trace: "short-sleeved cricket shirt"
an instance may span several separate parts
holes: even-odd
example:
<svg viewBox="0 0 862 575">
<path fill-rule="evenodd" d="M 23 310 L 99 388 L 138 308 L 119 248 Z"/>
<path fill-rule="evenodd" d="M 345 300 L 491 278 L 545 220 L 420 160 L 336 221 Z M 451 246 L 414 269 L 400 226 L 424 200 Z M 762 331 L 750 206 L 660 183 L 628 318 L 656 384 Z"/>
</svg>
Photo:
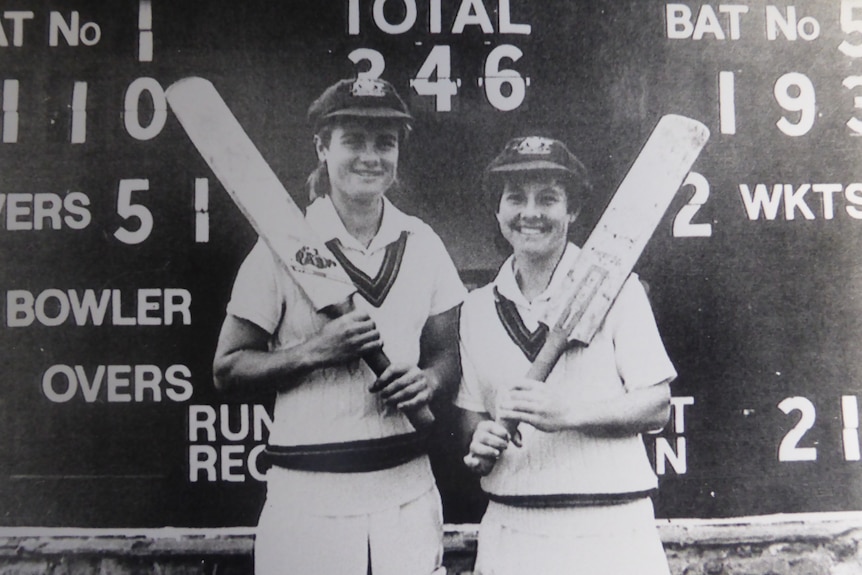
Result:
<svg viewBox="0 0 862 575">
<path fill-rule="evenodd" d="M 465 409 L 494 415 L 498 390 L 507 389 L 514 376 L 525 376 L 540 345 L 540 322 L 546 326 L 553 325 L 566 302 L 565 277 L 580 249 L 569 243 L 556 269 L 547 289 L 532 301 L 526 301 L 518 286 L 510 257 L 492 283 L 469 294 L 462 307 L 460 331 L 463 377 L 456 404 Z M 546 434 L 526 424 L 521 424 L 524 446 L 507 448 L 490 474 L 482 478 L 483 490 L 496 495 L 608 494 L 636 492 L 655 488 L 657 483 L 640 435 L 616 438 L 595 437 L 573 430 Z M 631 390 L 674 380 L 676 372 L 665 351 L 643 286 L 634 274 L 627 280 L 590 346 L 570 347 L 560 359 L 545 384 L 561 387 L 577 399 L 587 402 L 613 398 Z"/>
<path fill-rule="evenodd" d="M 428 318 L 459 305 L 466 292 L 440 238 L 420 219 L 406 215 L 385 198 L 380 230 L 367 247 L 361 245 L 347 232 L 328 196 L 317 199 L 307 210 L 306 218 L 323 241 L 331 241 L 343 264 L 353 275 L 363 297 L 354 297 L 356 307 L 365 310 L 375 322 L 384 342 L 384 351 L 393 362 L 418 363 L 420 334 Z M 367 390 L 376 377 L 363 361 L 357 360 L 344 365 L 319 369 L 299 377 L 292 387 L 277 394 L 269 443 L 287 446 L 342 442 L 386 437 L 414 431 L 404 414 L 385 407 L 379 396 Z M 263 242 L 259 240 L 240 267 L 227 310 L 231 315 L 250 321 L 272 334 L 271 350 L 297 345 L 319 331 L 326 321 Z M 317 504 L 340 513 L 368 509 L 416 496 L 434 485 L 427 459 L 423 457 L 397 468 L 358 474 L 313 473 L 278 469 L 278 474 L 300 498 L 313 494 Z"/>
</svg>

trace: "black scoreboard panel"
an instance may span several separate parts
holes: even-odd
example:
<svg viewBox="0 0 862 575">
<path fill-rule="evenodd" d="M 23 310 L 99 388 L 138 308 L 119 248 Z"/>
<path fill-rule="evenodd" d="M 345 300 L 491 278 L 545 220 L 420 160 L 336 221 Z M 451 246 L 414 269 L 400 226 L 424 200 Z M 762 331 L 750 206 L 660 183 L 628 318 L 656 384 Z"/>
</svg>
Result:
<svg viewBox="0 0 862 575">
<path fill-rule="evenodd" d="M 184 134 L 166 104 L 164 89 L 183 76 L 202 76 L 213 82 L 298 204 L 305 205 L 304 180 L 317 163 L 305 110 L 325 87 L 342 77 L 379 75 L 395 83 L 418 119 L 400 160 L 404 188 L 391 197 L 396 204 L 430 223 L 444 240 L 465 280 L 473 284 L 490 280 L 504 256 L 496 247 L 494 221 L 480 194 L 481 171 L 509 137 L 540 132 L 566 141 L 594 176 L 595 192 L 577 223 L 583 240 L 659 118 L 672 112 L 707 124 L 712 136 L 637 266 L 650 296 L 667 348 L 678 369 L 672 421 L 664 431 L 645 439 L 661 480 L 656 509 L 661 517 L 712 517 L 862 509 L 859 417 L 862 374 L 862 138 L 862 1 L 695 3 L 634 0 L 577 2 L 521 0 L 347 0 L 272 2 L 128 0 L 8 1 L 0 2 L 0 402 L 0 524 L 11 526 L 222 526 L 254 524 L 264 492 L 256 462 L 271 419 L 267 398 L 236 402 L 217 395 L 212 386 L 211 360 L 235 272 L 256 236 Z M 480 511 L 474 486 L 446 450 L 447 429 L 440 429 L 436 465 L 449 521 L 476 521 Z"/>
</svg>

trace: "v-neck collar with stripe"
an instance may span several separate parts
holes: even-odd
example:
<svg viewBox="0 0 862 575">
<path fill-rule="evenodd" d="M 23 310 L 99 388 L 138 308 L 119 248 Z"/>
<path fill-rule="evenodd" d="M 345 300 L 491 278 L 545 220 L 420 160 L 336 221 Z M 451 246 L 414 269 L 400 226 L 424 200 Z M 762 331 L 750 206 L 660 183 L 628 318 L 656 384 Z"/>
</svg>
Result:
<svg viewBox="0 0 862 575">
<path fill-rule="evenodd" d="M 519 288 L 514 269 L 514 256 L 510 256 L 504 263 L 494 281 L 495 304 L 498 317 L 509 336 L 529 360 L 533 361 L 544 342 L 549 328 L 558 318 L 561 311 L 560 307 L 566 298 L 558 297 L 566 284 L 565 276 L 574 263 L 580 250 L 575 244 L 568 243 L 564 252 L 553 273 L 548 286 L 544 291 L 531 300 L 527 300 Z"/>
<path fill-rule="evenodd" d="M 307 209 L 306 218 L 351 278 L 359 293 L 375 307 L 380 307 L 394 284 L 399 272 L 407 241 L 408 235 L 413 232 L 416 225 L 415 219 L 403 213 L 384 197 L 383 214 L 379 230 L 366 248 L 347 231 L 330 198 L 326 196 L 317 199 Z"/>
</svg>

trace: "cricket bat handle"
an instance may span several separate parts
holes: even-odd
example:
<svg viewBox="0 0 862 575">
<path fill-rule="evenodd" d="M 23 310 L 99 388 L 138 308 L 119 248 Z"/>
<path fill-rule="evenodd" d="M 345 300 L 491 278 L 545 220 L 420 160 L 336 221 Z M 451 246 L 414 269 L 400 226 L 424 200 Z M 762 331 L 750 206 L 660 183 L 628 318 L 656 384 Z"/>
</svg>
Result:
<svg viewBox="0 0 862 575">
<path fill-rule="evenodd" d="M 526 375 L 526 378 L 538 381 L 545 381 L 550 374 L 568 344 L 567 335 L 563 330 L 555 329 L 550 331 L 545 343 L 532 363 Z M 517 433 L 518 422 L 510 420 L 500 420 L 499 423 L 505 427 L 511 438 Z"/>
<path fill-rule="evenodd" d="M 419 408 L 408 410 L 404 410 L 404 413 L 414 427 L 418 430 L 429 428 L 434 423 L 435 418 L 427 405 Z M 379 377 L 392 363 L 381 348 L 367 353 L 362 356 L 363 359 L 372 371 Z M 331 305 L 321 311 L 331 319 L 335 319 L 353 311 L 356 308 L 351 297 L 339 303 Z"/>
<path fill-rule="evenodd" d="M 558 360 L 568 345 L 568 333 L 561 323 L 550 331 L 546 340 L 533 362 L 525 377 L 537 381 L 545 381 L 550 374 Z M 468 468 L 481 475 L 487 475 L 491 470 L 492 465 L 488 466 L 470 452 L 463 459 Z M 520 440 L 517 421 L 499 419 L 495 421 L 505 428 L 512 442 L 520 446 Z"/>
<path fill-rule="evenodd" d="M 421 407 L 403 411 L 414 427 L 418 430 L 422 430 L 428 428 L 433 424 L 435 420 L 434 416 L 427 405 Z M 390 366 L 391 362 L 381 348 L 363 355 L 363 359 L 376 375 L 379 376 Z"/>
</svg>

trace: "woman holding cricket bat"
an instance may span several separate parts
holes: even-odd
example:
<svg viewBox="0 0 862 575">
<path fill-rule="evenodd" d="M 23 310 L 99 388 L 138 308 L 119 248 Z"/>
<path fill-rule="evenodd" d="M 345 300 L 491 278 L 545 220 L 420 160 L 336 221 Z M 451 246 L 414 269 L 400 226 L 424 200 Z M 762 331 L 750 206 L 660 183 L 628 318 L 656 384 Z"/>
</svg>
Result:
<svg viewBox="0 0 862 575">
<path fill-rule="evenodd" d="M 267 498 L 259 520 L 255 546 L 255 569 L 258 574 L 369 575 L 428 575 L 442 571 L 442 513 L 440 500 L 425 449 L 423 431 L 415 428 L 411 417 L 457 382 L 457 308 L 466 292 L 440 239 L 425 223 L 398 210 L 384 195 L 397 181 L 398 154 L 413 118 L 390 83 L 375 79 L 343 80 L 328 88 L 309 108 L 319 166 L 310 179 L 314 200 L 306 212 L 306 220 L 358 288 L 353 300 L 356 309 L 333 320 L 318 312 L 295 280 L 260 240 L 238 271 L 214 361 L 215 383 L 220 389 L 275 391 L 276 400 L 266 457 Z M 381 348 L 393 363 L 377 377 L 361 358 Z M 296 255 L 302 265 L 324 268 L 337 264 L 316 250 Z"/>
<path fill-rule="evenodd" d="M 658 485 L 639 434 L 662 427 L 669 417 L 669 383 L 677 375 L 663 347 L 644 289 L 635 276 L 629 277 L 597 334 L 588 347 L 566 341 L 568 331 L 551 328 L 565 312 L 573 289 L 566 280 L 580 249 L 566 239 L 590 185 L 584 166 L 561 142 L 539 136 L 511 140 L 486 171 L 486 189 L 503 237 L 513 250 L 492 283 L 469 294 L 462 307 L 460 330 L 463 381 L 455 403 L 462 409 L 466 433 L 471 439 L 465 464 L 482 477 L 481 484 L 490 501 L 480 527 L 476 571 L 477 575 L 544 574 L 668 575 L 668 567 L 655 525 L 650 493 Z M 542 346 L 552 356 L 545 382 L 526 377 L 535 361 L 548 356 Z"/>
</svg>

